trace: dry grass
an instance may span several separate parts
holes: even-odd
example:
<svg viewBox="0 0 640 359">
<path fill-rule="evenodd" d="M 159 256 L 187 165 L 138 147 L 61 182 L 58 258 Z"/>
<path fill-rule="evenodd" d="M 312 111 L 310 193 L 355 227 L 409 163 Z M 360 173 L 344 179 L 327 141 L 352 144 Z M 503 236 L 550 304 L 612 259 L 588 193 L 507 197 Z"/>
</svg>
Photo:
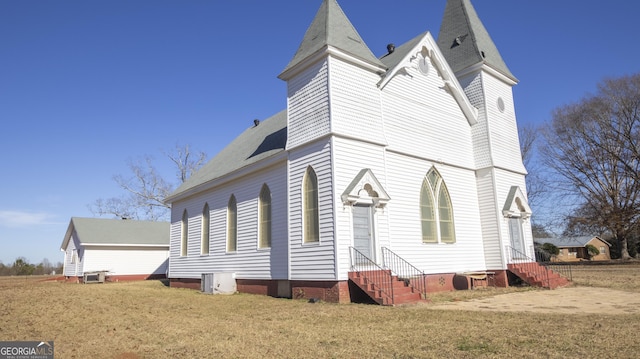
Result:
<svg viewBox="0 0 640 359">
<path fill-rule="evenodd" d="M 573 315 L 567 318 L 552 314 L 468 312 L 433 310 L 429 306 L 397 307 L 384 307 L 369 305 L 340 305 L 324 303 L 310 304 L 305 301 L 280 299 L 250 295 L 217 296 L 205 295 L 193 290 L 168 288 L 158 281 L 81 285 L 12 278 L 0 278 L 0 340 L 55 340 L 56 358 L 170 358 L 195 357 L 214 358 L 437 358 L 569 358 L 602 357 L 635 358 L 640 348 L 635 336 L 640 330 L 640 315 Z M 595 286 L 604 285 L 617 289 L 628 280 L 633 280 L 627 289 L 640 292 L 640 267 L 615 266 L 576 270 L 573 275 L 578 284 Z M 528 289 L 490 289 L 445 294 L 433 297 L 438 301 L 467 299 Z"/>
</svg>

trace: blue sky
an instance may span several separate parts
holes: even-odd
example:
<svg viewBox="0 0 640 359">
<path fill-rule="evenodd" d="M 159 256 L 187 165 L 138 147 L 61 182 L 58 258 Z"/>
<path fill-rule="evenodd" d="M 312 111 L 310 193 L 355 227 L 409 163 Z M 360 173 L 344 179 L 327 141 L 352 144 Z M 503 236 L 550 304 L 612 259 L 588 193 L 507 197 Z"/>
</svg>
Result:
<svg viewBox="0 0 640 359">
<path fill-rule="evenodd" d="M 233 138 L 251 125 L 254 118 L 264 119 L 287 107 L 285 83 L 276 78 L 294 54 L 322 0 L 257 0 L 209 1 L 192 0 L 28 1 L 0 0 L 0 194 L 0 260 L 7 265 L 22 255 L 32 262 L 63 260 L 59 249 L 71 216 L 92 217 L 87 207 L 97 199 L 122 195 L 112 178 L 116 174 L 128 174 L 127 160 L 153 154 L 167 177 L 173 174 L 169 164 L 162 168 L 162 151 L 186 143 L 213 156 Z M 640 3 L 626 0 L 595 1 L 591 0 L 474 0 L 474 6 L 512 72 L 521 82 L 513 89 L 519 124 L 547 122 L 552 108 L 579 100 L 603 78 L 639 72 L 640 49 L 635 38 Z M 446 0 L 339 0 L 340 5 L 375 55 L 384 55 L 388 43 L 402 44 L 427 29 L 437 38 Z"/>
</svg>

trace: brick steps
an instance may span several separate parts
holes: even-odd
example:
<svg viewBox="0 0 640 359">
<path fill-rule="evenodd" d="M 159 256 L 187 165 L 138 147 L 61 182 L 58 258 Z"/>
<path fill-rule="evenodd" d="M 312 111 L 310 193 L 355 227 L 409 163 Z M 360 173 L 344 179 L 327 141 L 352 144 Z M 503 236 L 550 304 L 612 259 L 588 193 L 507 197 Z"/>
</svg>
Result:
<svg viewBox="0 0 640 359">
<path fill-rule="evenodd" d="M 386 270 L 378 270 L 374 271 L 349 272 L 349 279 L 365 292 L 372 299 L 377 303 L 381 305 L 395 305 L 415 303 L 424 301 L 421 294 L 417 292 L 403 280 L 401 280 L 396 276 L 391 276 L 390 271 Z M 374 282 L 377 281 L 387 281 L 386 285 Z"/>
<path fill-rule="evenodd" d="M 528 284 L 532 286 L 554 289 L 566 286 L 570 284 L 568 279 L 553 271 L 535 262 L 529 262 L 527 263 L 509 264 L 508 268 L 511 272 L 519 277 Z"/>
</svg>

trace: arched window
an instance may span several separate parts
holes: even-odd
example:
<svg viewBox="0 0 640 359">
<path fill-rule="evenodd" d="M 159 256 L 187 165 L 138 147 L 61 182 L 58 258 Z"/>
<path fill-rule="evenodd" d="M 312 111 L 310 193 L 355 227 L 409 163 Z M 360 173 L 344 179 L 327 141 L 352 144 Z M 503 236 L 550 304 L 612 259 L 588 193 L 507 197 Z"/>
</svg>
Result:
<svg viewBox="0 0 640 359">
<path fill-rule="evenodd" d="M 183 212 L 183 214 L 181 224 L 181 248 L 180 255 L 183 256 L 187 256 L 188 242 L 188 213 L 186 209 Z"/>
<path fill-rule="evenodd" d="M 235 252 L 237 249 L 237 204 L 235 196 L 231 195 L 228 203 L 227 216 L 227 252 Z"/>
<path fill-rule="evenodd" d="M 206 255 L 204 254 L 209 254 L 210 240 L 210 209 L 208 203 L 205 203 L 202 214 L 202 219 L 201 224 L 202 222 L 201 235 L 201 254 Z"/>
<path fill-rule="evenodd" d="M 446 185 L 442 178 L 434 167 L 427 174 L 422 185 L 420 199 L 422 234 L 422 239 L 424 243 L 454 243 L 456 242 L 451 200 Z"/>
<path fill-rule="evenodd" d="M 308 167 L 303 180 L 303 225 L 304 229 L 303 234 L 303 239 L 304 243 L 317 242 L 319 241 L 319 219 L 318 196 L 318 184 L 316 175 L 314 171 L 311 167 Z"/>
<path fill-rule="evenodd" d="M 266 248 L 271 247 L 271 193 L 268 186 L 265 183 L 262 187 L 259 197 L 259 247 L 262 248 Z"/>
</svg>

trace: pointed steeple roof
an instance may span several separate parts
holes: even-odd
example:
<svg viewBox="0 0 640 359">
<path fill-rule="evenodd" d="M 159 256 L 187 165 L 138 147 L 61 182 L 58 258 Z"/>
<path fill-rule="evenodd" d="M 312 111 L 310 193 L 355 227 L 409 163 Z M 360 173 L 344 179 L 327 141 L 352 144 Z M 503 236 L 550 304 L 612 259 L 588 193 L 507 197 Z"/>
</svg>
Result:
<svg viewBox="0 0 640 359">
<path fill-rule="evenodd" d="M 384 64 L 377 59 L 361 38 L 338 4 L 336 0 L 324 0 L 314 19 L 305 34 L 301 44 L 293 58 L 283 71 L 284 73 L 327 46 L 331 46 L 371 64 L 384 68 Z"/>
<path fill-rule="evenodd" d="M 470 0 L 448 0 L 446 6 L 438 38 L 438 45 L 453 71 L 456 73 L 479 63 L 483 63 L 514 81 L 518 81 L 508 68 L 489 34 L 479 18 Z"/>
</svg>

